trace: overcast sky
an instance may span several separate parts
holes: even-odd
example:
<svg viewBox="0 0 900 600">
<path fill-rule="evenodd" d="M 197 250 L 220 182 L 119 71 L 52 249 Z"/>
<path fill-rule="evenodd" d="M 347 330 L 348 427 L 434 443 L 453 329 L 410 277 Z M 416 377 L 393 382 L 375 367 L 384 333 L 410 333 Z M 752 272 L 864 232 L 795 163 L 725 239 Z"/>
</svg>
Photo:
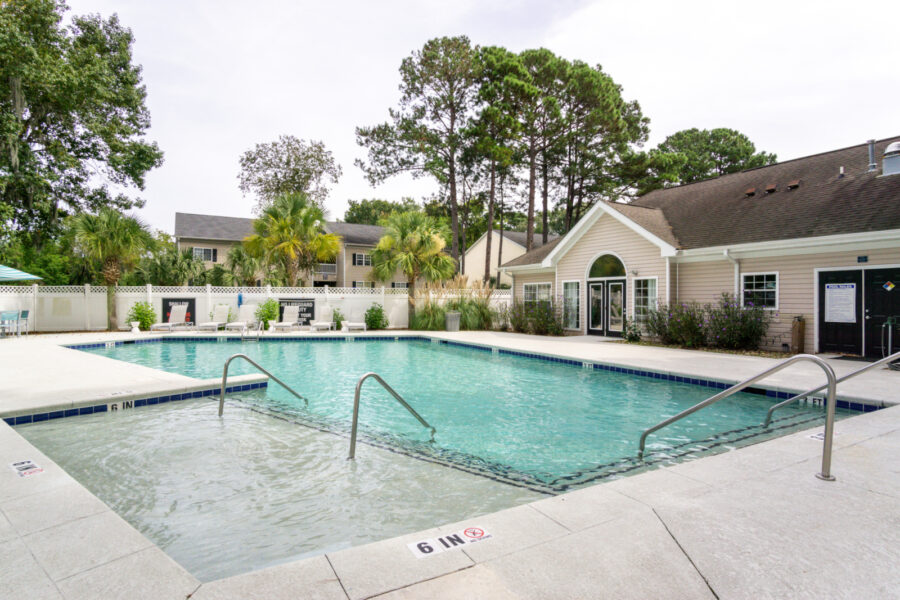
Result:
<svg viewBox="0 0 900 600">
<path fill-rule="evenodd" d="M 354 127 L 382 122 L 398 99 L 398 68 L 401 60 L 432 37 L 466 34 L 479 45 L 501 45 L 515 51 L 543 46 L 564 57 L 601 65 L 624 89 L 624 98 L 638 100 L 651 125 L 650 148 L 672 133 L 685 128 L 730 127 L 745 133 L 762 149 L 788 159 L 900 134 L 900 71 L 896 55 L 900 1 L 888 0 L 860 3 L 793 0 L 741 2 L 683 0 L 679 2 L 487 0 L 357 2 L 69 0 L 72 14 L 116 12 L 135 35 L 135 61 L 142 65 L 152 123 L 149 135 L 165 152 L 165 164 L 148 175 L 142 216 L 154 227 L 172 232 L 175 211 L 250 217 L 254 199 L 242 197 L 237 180 L 239 154 L 260 142 L 272 141 L 282 134 L 323 141 L 343 167 L 344 175 L 326 203 L 330 218 L 342 218 L 348 199 L 417 197 L 437 191 L 432 181 L 398 177 L 373 190 L 352 161 L 366 155 L 355 143 Z"/>
</svg>

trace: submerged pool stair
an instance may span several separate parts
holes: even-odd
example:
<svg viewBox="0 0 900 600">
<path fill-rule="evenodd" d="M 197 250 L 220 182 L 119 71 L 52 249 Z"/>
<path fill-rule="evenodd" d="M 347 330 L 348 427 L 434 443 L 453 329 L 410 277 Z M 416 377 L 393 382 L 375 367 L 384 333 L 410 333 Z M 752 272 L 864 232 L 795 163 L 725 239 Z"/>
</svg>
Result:
<svg viewBox="0 0 900 600">
<path fill-rule="evenodd" d="M 836 400 L 836 385 L 884 364 L 889 364 L 900 359 L 900 351 L 850 373 L 838 379 L 830 365 L 817 356 L 802 354 L 789 358 L 766 370 L 727 389 L 645 430 L 640 437 L 638 459 L 643 459 L 646 441 L 648 435 L 694 413 L 699 410 L 718 402 L 795 363 L 803 361 L 814 363 L 824 371 L 827 379 L 826 384 L 792 397 L 774 405 L 770 408 L 762 428 L 768 427 L 771 421 L 773 412 L 782 407 L 826 389 L 826 419 L 824 431 L 822 462 L 821 471 L 815 475 L 822 480 L 831 481 L 835 479 L 830 473 L 833 441 Z"/>
</svg>

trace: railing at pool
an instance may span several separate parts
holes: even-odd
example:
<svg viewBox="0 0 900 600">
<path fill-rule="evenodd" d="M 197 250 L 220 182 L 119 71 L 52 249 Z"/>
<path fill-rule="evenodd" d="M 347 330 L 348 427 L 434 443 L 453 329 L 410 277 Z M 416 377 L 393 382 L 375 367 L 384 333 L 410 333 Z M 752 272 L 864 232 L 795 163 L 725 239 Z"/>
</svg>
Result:
<svg viewBox="0 0 900 600">
<path fill-rule="evenodd" d="M 305 406 L 308 406 L 308 399 L 302 396 L 281 380 L 245 354 L 238 353 L 233 355 L 226 360 L 223 370 L 223 375 L 220 394 L 218 413 L 219 417 L 223 416 L 225 394 L 229 367 L 232 361 L 238 357 L 248 362 L 279 384 L 296 397 L 304 402 Z"/>
</svg>

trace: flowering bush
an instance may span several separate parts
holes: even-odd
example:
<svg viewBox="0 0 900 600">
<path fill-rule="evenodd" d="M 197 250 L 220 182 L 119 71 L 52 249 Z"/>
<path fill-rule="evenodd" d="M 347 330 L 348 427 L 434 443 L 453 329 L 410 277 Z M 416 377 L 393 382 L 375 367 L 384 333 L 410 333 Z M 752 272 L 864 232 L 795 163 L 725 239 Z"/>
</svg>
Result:
<svg viewBox="0 0 900 600">
<path fill-rule="evenodd" d="M 771 321 L 770 313 L 761 306 L 755 306 L 752 302 L 748 302 L 743 306 L 730 294 L 724 293 L 716 305 L 707 305 L 705 326 L 707 342 L 710 346 L 728 349 L 741 349 L 746 350 L 757 349 L 763 339 Z"/>
<path fill-rule="evenodd" d="M 561 302 L 550 300 L 525 303 L 520 301 L 513 304 L 509 310 L 509 323 L 514 332 L 531 333 L 538 335 L 549 335 L 558 336 L 563 334 L 564 327 Z"/>
<path fill-rule="evenodd" d="M 657 309 L 649 311 L 646 328 L 648 332 L 665 344 L 678 345 L 691 348 L 707 346 L 729 349 L 740 349 L 747 350 L 758 349 L 770 324 L 771 316 L 763 307 L 748 303 L 743 306 L 731 295 L 726 293 L 722 295 L 717 304 L 707 304 L 703 306 L 695 302 L 677 304 L 670 306 L 661 306 Z"/>
</svg>

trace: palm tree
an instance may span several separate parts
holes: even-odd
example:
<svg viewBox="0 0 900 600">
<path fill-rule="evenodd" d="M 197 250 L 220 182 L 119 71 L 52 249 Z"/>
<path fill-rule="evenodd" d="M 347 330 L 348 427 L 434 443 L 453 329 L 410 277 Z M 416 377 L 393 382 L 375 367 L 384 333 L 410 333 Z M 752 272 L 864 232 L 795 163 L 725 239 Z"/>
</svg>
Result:
<svg viewBox="0 0 900 600">
<path fill-rule="evenodd" d="M 385 221 L 386 231 L 372 253 L 373 272 L 377 280 L 384 281 L 391 280 L 398 269 L 407 276 L 409 305 L 408 310 L 409 325 L 412 325 L 415 309 L 414 289 L 416 281 L 421 278 L 431 281 L 447 279 L 455 273 L 456 265 L 455 260 L 443 251 L 446 246 L 446 228 L 439 225 L 436 220 L 420 212 L 394 212 Z"/>
<path fill-rule="evenodd" d="M 191 280 L 199 279 L 205 273 L 205 267 L 203 261 L 193 255 L 192 248 L 179 251 L 173 247 L 160 252 L 158 251 L 143 259 L 137 269 L 138 273 L 144 281 L 155 285 L 168 286 L 179 286 L 188 285 Z"/>
<path fill-rule="evenodd" d="M 254 286 L 257 278 L 257 274 L 261 269 L 261 265 L 259 260 L 253 256 L 251 256 L 243 246 L 234 246 L 228 251 L 226 262 L 227 271 L 233 284 L 240 286 Z"/>
<path fill-rule="evenodd" d="M 332 261 L 340 251 L 340 236 L 324 232 L 324 213 L 303 192 L 280 195 L 273 203 L 264 209 L 260 217 L 253 222 L 254 234 L 244 239 L 244 245 L 250 255 L 263 259 L 269 267 L 282 267 L 288 287 L 295 287 L 301 274 L 311 274 L 317 263 Z"/>
<path fill-rule="evenodd" d="M 146 225 L 134 216 L 127 216 L 111 208 L 103 208 L 96 214 L 83 213 L 73 217 L 72 224 L 77 248 L 84 256 L 99 261 L 103 280 L 107 288 L 108 330 L 113 331 L 117 326 L 117 319 L 115 297 L 115 287 L 124 271 L 130 270 L 140 258 L 143 252 L 155 243 Z"/>
</svg>

